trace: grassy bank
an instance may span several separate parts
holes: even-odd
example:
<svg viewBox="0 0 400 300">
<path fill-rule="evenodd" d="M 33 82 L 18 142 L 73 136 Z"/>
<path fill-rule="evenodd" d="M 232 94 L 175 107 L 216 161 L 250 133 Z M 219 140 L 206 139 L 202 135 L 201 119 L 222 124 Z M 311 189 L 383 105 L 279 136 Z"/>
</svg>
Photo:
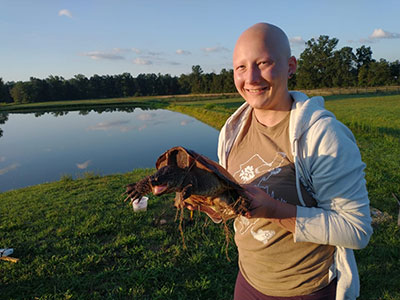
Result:
<svg viewBox="0 0 400 300">
<path fill-rule="evenodd" d="M 231 299 L 237 270 L 236 260 L 237 254 L 232 242 L 228 249 L 231 262 L 226 259 L 224 244 L 225 237 L 221 225 L 214 224 L 202 215 L 196 213 L 191 223 L 187 211 L 184 223 L 184 236 L 187 249 L 183 248 L 171 196 L 159 197 L 150 197 L 148 211 L 144 213 L 133 213 L 132 208 L 122 202 L 123 186 L 148 174 L 153 170 L 137 170 L 130 173 L 101 177 L 88 174 L 85 178 L 72 180 L 67 176 L 60 181 L 7 192 L 0 194 L 0 247 L 14 247 L 14 256 L 21 259 L 17 264 L 0 261 L 0 294 L 3 299 Z M 328 96 L 326 106 L 354 132 L 364 160 L 367 164 L 366 175 L 371 205 L 389 214 L 389 218 L 373 226 L 375 230 L 370 243 L 365 249 L 356 252 L 361 282 L 361 299 L 400 299 L 398 270 L 400 270 L 400 231 L 396 224 L 398 206 L 392 193 L 400 197 L 400 95 L 374 96 Z M 177 102 L 168 104 L 168 108 L 191 115 L 217 128 L 221 127 L 223 122 L 241 103 L 240 98 L 216 99 L 198 99 L 194 102 Z"/>
<path fill-rule="evenodd" d="M 54 111 L 67 110 L 82 110 L 102 108 L 140 107 L 155 108 L 163 108 L 171 104 L 180 103 L 193 103 L 212 100 L 226 99 L 230 98 L 237 97 L 237 94 L 193 94 L 189 95 L 159 96 L 131 97 L 122 98 L 102 99 L 74 100 L 68 101 L 55 101 L 34 103 L 18 104 L 11 103 L 7 104 L 0 104 L 0 113 L 17 112 L 21 113 L 28 112 Z"/>
</svg>

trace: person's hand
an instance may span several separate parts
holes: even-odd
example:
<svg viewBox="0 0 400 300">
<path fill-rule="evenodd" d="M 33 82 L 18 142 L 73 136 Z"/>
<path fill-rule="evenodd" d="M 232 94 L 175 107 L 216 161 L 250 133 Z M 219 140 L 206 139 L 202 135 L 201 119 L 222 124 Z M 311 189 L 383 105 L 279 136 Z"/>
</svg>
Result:
<svg viewBox="0 0 400 300">
<path fill-rule="evenodd" d="M 291 204 L 282 202 L 275 199 L 268 195 L 265 191 L 260 188 L 254 186 L 248 185 L 242 185 L 245 189 L 245 191 L 250 201 L 251 201 L 248 212 L 246 212 L 244 216 L 248 218 L 267 218 L 276 223 L 281 227 L 293 233 L 295 232 L 296 219 L 297 209 L 296 205 Z"/>
<path fill-rule="evenodd" d="M 260 188 L 253 185 L 241 185 L 245 188 L 245 192 L 248 198 L 251 202 L 250 203 L 249 211 L 244 214 L 248 218 L 266 218 L 274 216 L 276 208 L 277 201 L 268 195 L 265 191 Z"/>
</svg>

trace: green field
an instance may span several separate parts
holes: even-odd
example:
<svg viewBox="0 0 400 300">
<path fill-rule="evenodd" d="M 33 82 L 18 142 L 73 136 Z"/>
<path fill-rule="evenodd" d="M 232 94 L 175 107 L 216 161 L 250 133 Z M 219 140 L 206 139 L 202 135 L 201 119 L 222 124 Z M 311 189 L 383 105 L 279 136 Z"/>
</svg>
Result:
<svg viewBox="0 0 400 300">
<path fill-rule="evenodd" d="M 74 180 L 65 175 L 60 181 L 7 192 L 0 193 L 0 248 L 9 247 L 15 248 L 13 256 L 21 260 L 17 263 L 0 261 L 0 299 L 232 299 L 234 284 L 237 272 L 237 253 L 232 240 L 228 248 L 229 261 L 226 256 L 225 239 L 223 227 L 210 221 L 203 215 L 195 213 L 192 222 L 186 211 L 183 226 L 185 250 L 173 207 L 172 195 L 160 197 L 150 197 L 148 212 L 133 213 L 132 208 L 122 201 L 123 186 L 153 172 L 149 169 L 102 177 L 90 173 L 79 179 Z M 367 164 L 366 175 L 371 205 L 389 214 L 389 218 L 374 225 L 374 233 L 368 246 L 362 250 L 355 251 L 361 279 L 361 299 L 400 299 L 400 232 L 397 222 L 398 205 L 393 194 L 400 198 L 400 95 L 347 96 L 327 96 L 326 107 L 331 111 L 354 132 L 364 160 Z M 217 128 L 221 127 L 224 121 L 242 102 L 239 98 L 212 99 L 208 98 L 175 101 L 164 101 L 163 107 L 191 115 Z"/>
</svg>

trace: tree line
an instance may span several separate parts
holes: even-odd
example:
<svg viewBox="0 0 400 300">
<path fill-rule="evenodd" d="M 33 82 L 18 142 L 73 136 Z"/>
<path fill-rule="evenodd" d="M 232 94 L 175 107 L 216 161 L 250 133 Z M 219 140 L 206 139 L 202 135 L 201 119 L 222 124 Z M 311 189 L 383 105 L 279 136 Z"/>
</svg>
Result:
<svg viewBox="0 0 400 300">
<path fill-rule="evenodd" d="M 5 82 L 0 78 L 0 102 L 27 103 L 49 101 L 112 98 L 138 96 L 173 95 L 195 93 L 227 93 L 236 92 L 233 79 L 233 70 L 222 69 L 219 73 L 204 73 L 200 65 L 192 66 L 192 72 L 188 74 L 182 74 L 178 77 L 167 74 L 140 74 L 134 78 L 129 72 L 118 75 L 94 75 L 89 78 L 81 74 L 76 75 L 72 78 L 67 80 L 60 76 L 51 75 L 45 79 L 31 77 L 29 81 Z M 289 89 L 306 89 L 340 87 L 364 87 L 394 85 L 400 85 L 400 60 L 390 62 L 384 59 L 377 61 L 372 58 L 372 51 L 370 47 L 362 46 L 356 49 L 347 46 L 340 49 L 336 49 L 339 40 L 322 34 L 317 40 L 313 38 L 306 42 L 305 50 L 300 54 L 298 61 L 298 69 L 296 73 L 289 81 Z"/>
</svg>

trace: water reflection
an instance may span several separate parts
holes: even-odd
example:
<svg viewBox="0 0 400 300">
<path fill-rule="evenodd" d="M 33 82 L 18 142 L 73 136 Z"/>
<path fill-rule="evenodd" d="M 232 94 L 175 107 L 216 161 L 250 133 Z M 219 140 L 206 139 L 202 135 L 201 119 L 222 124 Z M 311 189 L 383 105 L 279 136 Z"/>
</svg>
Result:
<svg viewBox="0 0 400 300">
<path fill-rule="evenodd" d="M 145 105 L 137 104 L 134 106 L 130 105 L 126 106 L 121 106 L 119 103 L 118 106 L 112 107 L 101 107 L 81 109 L 59 110 L 61 109 L 46 110 L 42 110 L 35 112 L 28 111 L 26 112 L 22 111 L 16 113 L 21 114 L 32 114 L 36 117 L 40 117 L 49 114 L 55 117 L 66 116 L 68 113 L 77 111 L 79 115 L 85 116 L 92 112 L 100 113 L 113 112 L 122 112 L 133 113 L 138 107 L 142 110 L 155 110 L 160 109 L 166 105 L 161 104 L 163 103 L 156 102 L 154 103 L 149 103 Z M 8 119 L 8 113 L 4 112 L 0 112 L 0 125 L 5 124 Z M 0 138 L 3 134 L 3 130 L 0 126 Z"/>
<path fill-rule="evenodd" d="M 8 114 L 6 113 L 0 113 L 0 125 L 5 124 L 5 123 L 8 119 Z M 0 126 L 0 137 L 2 137 L 3 133 L 3 131 Z"/>
<path fill-rule="evenodd" d="M 1 114 L 1 126 L 4 135 L 0 138 L 0 192 L 8 190 L 49 181 L 59 180 L 63 175 L 70 175 L 76 177 L 85 172 L 92 172 L 103 175 L 130 171 L 135 168 L 154 167 L 155 161 L 159 155 L 171 147 L 180 145 L 196 151 L 216 160 L 216 151 L 218 135 L 217 130 L 186 115 L 161 109 L 129 108 L 111 108 L 90 109 L 71 111 L 54 111 L 46 112 Z"/>
</svg>

